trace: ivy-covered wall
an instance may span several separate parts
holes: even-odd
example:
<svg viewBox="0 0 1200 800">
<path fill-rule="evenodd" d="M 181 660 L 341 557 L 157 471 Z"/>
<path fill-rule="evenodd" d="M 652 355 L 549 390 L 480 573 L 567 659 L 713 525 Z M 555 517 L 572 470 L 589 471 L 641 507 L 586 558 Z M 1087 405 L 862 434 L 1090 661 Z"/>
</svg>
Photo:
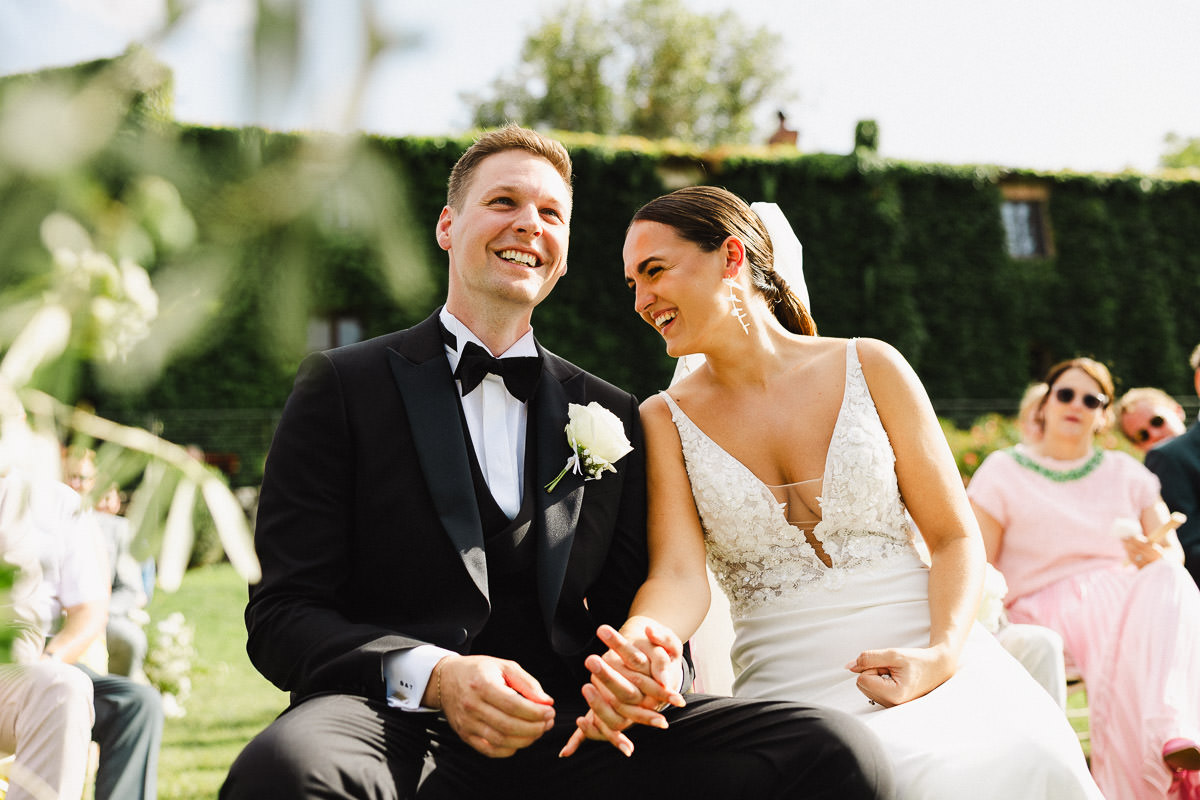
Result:
<svg viewBox="0 0 1200 800">
<path fill-rule="evenodd" d="M 892 162 L 866 150 L 847 156 L 758 150 L 710 155 L 633 141 L 564 136 L 576 163 L 575 206 L 568 274 L 534 316 L 539 338 L 561 355 L 645 397 L 666 385 L 673 368 L 656 334 L 632 313 L 632 297 L 623 282 L 620 252 L 627 220 L 642 203 L 665 191 L 664 180 L 691 170 L 696 181 L 724 186 L 750 200 L 774 200 L 788 216 L 802 241 L 813 311 L 822 335 L 879 337 L 892 343 L 911 361 L 940 410 L 968 421 L 951 401 L 977 401 L 979 410 L 1011 410 L 1025 385 L 1054 360 L 1087 353 L 1110 364 L 1121 386 L 1156 385 L 1183 397 L 1192 391 L 1186 356 L 1200 339 L 1200 183 L 1132 175 L 1092 176 Z M 395 216 L 379 225 L 407 231 L 396 255 L 380 253 L 377 236 L 337 223 L 337 196 L 311 198 L 329 214 L 266 221 L 244 231 L 235 217 L 206 216 L 202 210 L 233 192 L 245 192 L 250 203 L 289 195 L 290 184 L 263 182 L 274 166 L 292 163 L 315 139 L 254 129 L 215 129 L 175 126 L 163 134 L 191 157 L 161 171 L 178 186 L 200 225 L 197 247 L 235 243 L 236 258 L 213 263 L 232 278 L 212 304 L 209 322 L 153 384 L 133 394 L 86 378 L 83 394 L 103 413 L 144 425 L 152 416 L 164 420 L 163 434 L 214 450 L 231 449 L 221 414 L 187 433 L 172 429 L 171 415 L 187 410 L 260 410 L 256 446 L 242 443 L 240 483 L 256 481 L 270 431 L 304 350 L 306 325 L 311 315 L 342 313 L 358 317 L 368 337 L 414 323 L 435 309 L 445 292 L 445 259 L 432 238 L 450 167 L 471 139 L 369 137 L 358 170 L 397 178 L 403 197 L 380 206 Z M 1000 211 L 1003 183 L 1015 179 L 1046 186 L 1054 248 L 1050 257 L 1020 261 L 1008 257 Z M 105 182 L 119 193 L 131 155 L 107 161 Z"/>
</svg>

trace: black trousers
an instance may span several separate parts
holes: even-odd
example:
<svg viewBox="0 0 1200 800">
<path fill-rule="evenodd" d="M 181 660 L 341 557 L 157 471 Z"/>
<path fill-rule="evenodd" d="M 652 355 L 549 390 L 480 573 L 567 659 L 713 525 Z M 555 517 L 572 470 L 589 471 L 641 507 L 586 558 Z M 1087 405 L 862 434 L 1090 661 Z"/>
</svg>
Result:
<svg viewBox="0 0 1200 800">
<path fill-rule="evenodd" d="M 219 796 L 228 800 L 262 800 L 268 797 L 309 798 L 533 798 L 608 799 L 634 791 L 640 796 L 735 799 L 805 798 L 849 800 L 893 797 L 891 765 L 874 735 L 859 722 L 841 712 L 794 703 L 689 695 L 687 708 L 664 711 L 671 726 L 665 731 L 638 725 L 627 732 L 636 749 L 629 759 L 606 742 L 587 742 L 573 757 L 557 758 L 583 708 L 557 708 L 555 727 L 537 742 L 509 758 L 488 759 L 465 745 L 438 714 L 404 712 L 358 696 L 327 695 L 311 698 L 289 709 L 247 745 L 234 763 Z"/>
</svg>

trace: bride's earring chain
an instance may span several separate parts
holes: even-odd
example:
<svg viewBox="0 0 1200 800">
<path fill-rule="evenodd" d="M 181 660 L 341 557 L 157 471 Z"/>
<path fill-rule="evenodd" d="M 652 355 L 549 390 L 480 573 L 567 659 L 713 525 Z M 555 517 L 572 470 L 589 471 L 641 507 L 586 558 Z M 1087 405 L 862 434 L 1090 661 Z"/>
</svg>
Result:
<svg viewBox="0 0 1200 800">
<path fill-rule="evenodd" d="M 731 315 L 736 318 L 742 326 L 745 334 L 749 334 L 749 324 L 747 321 L 748 317 L 743 308 L 741 299 L 735 292 L 737 285 L 736 281 L 731 278 L 724 278 L 723 283 L 729 287 L 729 293 L 727 297 L 729 301 L 731 309 Z"/>
</svg>

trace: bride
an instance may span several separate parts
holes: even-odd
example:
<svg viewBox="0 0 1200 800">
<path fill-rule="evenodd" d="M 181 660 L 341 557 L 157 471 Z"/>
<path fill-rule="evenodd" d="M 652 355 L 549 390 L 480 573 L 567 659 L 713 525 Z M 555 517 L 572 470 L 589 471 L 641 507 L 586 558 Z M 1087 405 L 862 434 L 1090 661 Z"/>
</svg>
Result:
<svg viewBox="0 0 1200 800">
<path fill-rule="evenodd" d="M 734 695 L 811 702 L 859 714 L 878 734 L 894 761 L 898 786 L 908 798 L 1098 798 L 1078 743 L 1058 705 L 986 631 L 974 623 L 985 563 L 981 536 L 941 429 L 918 377 L 895 349 L 878 340 L 819 338 L 808 310 L 776 270 L 771 236 L 755 210 L 723 188 L 689 187 L 651 201 L 634 215 L 622 254 L 637 313 L 660 333 L 671 356 L 701 355 L 691 373 L 642 405 L 648 468 L 650 572 L 621 631 L 600 630 L 610 652 L 587 661 L 594 680 L 583 689 L 591 707 L 565 752 L 585 736 L 632 748 L 622 731 L 635 721 L 662 727 L 670 717 L 656 701 L 682 702 L 665 675 L 710 605 L 705 558 L 729 602 L 734 623 Z M 777 209 L 766 204 L 777 240 L 798 254 L 799 244 Z M 909 514 L 929 547 L 930 567 L 917 556 Z"/>
</svg>

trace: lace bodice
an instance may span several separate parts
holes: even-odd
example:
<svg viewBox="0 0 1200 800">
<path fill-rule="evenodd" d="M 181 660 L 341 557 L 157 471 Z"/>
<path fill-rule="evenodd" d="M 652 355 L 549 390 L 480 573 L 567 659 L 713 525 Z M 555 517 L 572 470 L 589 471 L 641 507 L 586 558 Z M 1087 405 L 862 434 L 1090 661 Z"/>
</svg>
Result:
<svg viewBox="0 0 1200 800">
<path fill-rule="evenodd" d="M 811 587 L 838 588 L 849 571 L 871 570 L 896 554 L 915 551 L 895 472 L 895 456 L 863 376 L 854 340 L 849 341 L 846 353 L 846 386 L 826 459 L 820 498 L 821 517 L 813 533 L 833 566 L 826 566 L 800 529 L 789 523 L 769 487 L 694 424 L 667 393 L 663 393 L 681 438 L 684 461 L 704 531 L 709 566 L 727 595 L 735 619 L 768 605 L 795 605 Z"/>
</svg>

